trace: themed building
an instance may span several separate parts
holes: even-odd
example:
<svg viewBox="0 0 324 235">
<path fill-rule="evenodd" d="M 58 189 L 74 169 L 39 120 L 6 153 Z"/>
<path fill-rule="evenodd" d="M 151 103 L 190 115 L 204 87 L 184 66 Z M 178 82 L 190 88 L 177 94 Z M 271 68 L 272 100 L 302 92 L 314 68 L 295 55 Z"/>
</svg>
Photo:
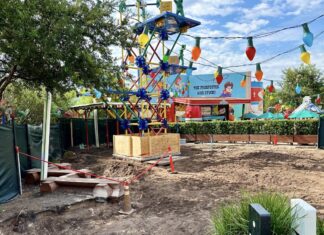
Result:
<svg viewBox="0 0 324 235">
<path fill-rule="evenodd" d="M 250 71 L 245 73 L 235 73 L 223 74 L 223 81 L 218 85 L 214 78 L 214 74 L 194 75 L 188 74 L 179 76 L 175 78 L 171 75 L 168 79 L 168 84 L 174 81 L 174 84 L 171 89 L 171 93 L 173 96 L 173 103 L 168 113 L 169 121 L 188 121 L 192 120 L 196 121 L 221 120 L 238 120 L 245 113 L 251 112 L 259 115 L 263 113 L 263 86 L 262 82 L 251 82 L 251 75 Z"/>
</svg>

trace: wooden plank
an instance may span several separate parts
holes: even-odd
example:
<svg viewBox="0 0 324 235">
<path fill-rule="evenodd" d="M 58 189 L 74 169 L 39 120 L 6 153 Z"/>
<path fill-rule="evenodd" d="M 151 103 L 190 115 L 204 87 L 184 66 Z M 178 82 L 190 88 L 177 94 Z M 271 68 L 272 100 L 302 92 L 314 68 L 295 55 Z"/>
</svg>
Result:
<svg viewBox="0 0 324 235">
<path fill-rule="evenodd" d="M 230 141 L 230 136 L 225 134 L 216 134 L 212 135 L 213 138 L 213 142 L 225 142 Z"/>
<path fill-rule="evenodd" d="M 317 139 L 318 136 L 316 135 L 294 135 L 293 139 L 295 143 L 296 142 L 300 144 L 316 144 L 318 142 Z"/>
<path fill-rule="evenodd" d="M 113 154 L 113 157 L 120 159 L 127 160 L 132 160 L 140 162 L 146 162 L 152 160 L 157 160 L 161 158 L 163 156 L 161 155 L 151 156 L 143 158 L 142 156 L 135 156 L 131 157 L 115 154 Z M 181 155 L 181 152 L 176 152 L 178 153 L 172 153 L 172 156 L 176 156 Z M 166 158 L 168 158 L 167 154 L 165 157 Z"/>
<path fill-rule="evenodd" d="M 271 135 L 271 142 L 274 142 L 275 136 L 277 136 L 277 142 L 280 143 L 293 143 L 293 135 Z"/>
<path fill-rule="evenodd" d="M 248 142 L 250 141 L 249 136 L 250 135 L 244 134 L 230 134 L 229 137 L 230 141 L 235 142 Z"/>
<path fill-rule="evenodd" d="M 59 176 L 72 173 L 75 171 L 69 170 L 62 170 L 55 168 L 57 169 L 49 169 L 48 171 L 48 175 L 51 176 Z M 32 169 L 25 171 L 28 173 L 26 174 L 31 173 L 40 173 L 40 169 Z"/>
<path fill-rule="evenodd" d="M 253 142 L 265 142 L 270 143 L 271 141 L 270 135 L 266 134 L 251 134 L 250 137 L 250 141 Z"/>
<path fill-rule="evenodd" d="M 158 166 L 166 166 L 170 165 L 169 158 L 170 157 L 167 157 L 165 158 L 156 165 Z M 172 156 L 173 162 L 184 160 L 189 158 L 190 157 L 178 156 Z M 147 163 L 152 164 L 153 164 L 157 161 L 149 160 L 151 161 L 147 161 Z"/>
<path fill-rule="evenodd" d="M 117 185 L 121 183 L 105 179 L 89 178 L 70 178 L 54 177 L 50 177 L 45 181 L 53 181 L 59 185 L 73 186 L 88 187 L 94 187 L 98 184 L 102 184 Z"/>
<path fill-rule="evenodd" d="M 75 171 L 65 175 L 60 176 L 60 178 L 80 178 L 78 177 L 85 178 L 90 178 L 92 177 L 88 174 L 85 173 L 90 173 L 92 172 L 88 169 L 82 169 L 77 171 L 82 171 L 80 172 L 75 172 Z"/>
</svg>

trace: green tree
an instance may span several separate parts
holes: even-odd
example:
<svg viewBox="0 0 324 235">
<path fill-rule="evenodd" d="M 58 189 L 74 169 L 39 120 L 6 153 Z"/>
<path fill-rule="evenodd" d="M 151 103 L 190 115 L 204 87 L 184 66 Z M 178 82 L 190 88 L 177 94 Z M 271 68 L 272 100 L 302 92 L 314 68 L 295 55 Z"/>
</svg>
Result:
<svg viewBox="0 0 324 235">
<path fill-rule="evenodd" d="M 79 86 L 102 88 L 111 85 L 116 84 L 117 80 L 116 72 L 118 68 L 112 55 L 111 46 L 125 46 L 130 31 L 126 28 L 126 21 L 119 25 L 113 17 L 114 0 L 41 0 L 6 0 L 0 2 L 0 101 L 2 98 L 4 91 L 11 82 L 19 80 L 25 86 L 36 88 L 42 86 L 54 91 L 64 92 Z"/>
<path fill-rule="evenodd" d="M 16 116 L 16 120 L 18 123 L 39 124 L 43 121 L 43 109 L 45 93 L 45 88 L 43 87 L 40 89 L 32 89 L 25 87 L 19 82 L 14 82 L 8 86 L 4 94 L 4 99 L 8 101 L 10 106 L 12 106 L 15 111 Z M 52 122 L 56 122 L 58 117 L 61 110 L 66 111 L 70 106 L 74 105 L 76 95 L 76 91 L 71 91 L 63 94 L 56 93 L 53 95 L 52 110 Z"/>
<path fill-rule="evenodd" d="M 302 65 L 297 68 L 288 68 L 283 71 L 283 80 L 280 84 L 281 89 L 277 97 L 282 100 L 284 104 L 296 107 L 301 103 L 304 96 L 311 96 L 315 99 L 317 94 L 324 93 L 324 77 L 320 70 L 315 67 L 315 65 L 310 65 L 308 66 Z M 295 93 L 295 89 L 297 82 L 302 89 L 300 94 Z"/>
</svg>

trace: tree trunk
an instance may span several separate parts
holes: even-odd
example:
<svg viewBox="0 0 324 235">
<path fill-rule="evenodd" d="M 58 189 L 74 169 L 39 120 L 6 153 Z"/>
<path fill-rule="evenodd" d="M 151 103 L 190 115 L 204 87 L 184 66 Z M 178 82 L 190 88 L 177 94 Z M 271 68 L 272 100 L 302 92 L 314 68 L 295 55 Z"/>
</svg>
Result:
<svg viewBox="0 0 324 235">
<path fill-rule="evenodd" d="M 7 76 L 5 74 L 5 76 L 1 78 L 0 83 L 0 100 L 4 99 L 3 98 L 3 94 L 8 85 L 12 82 L 14 75 L 14 74 L 16 71 L 17 65 L 14 65 L 10 72 Z"/>
</svg>

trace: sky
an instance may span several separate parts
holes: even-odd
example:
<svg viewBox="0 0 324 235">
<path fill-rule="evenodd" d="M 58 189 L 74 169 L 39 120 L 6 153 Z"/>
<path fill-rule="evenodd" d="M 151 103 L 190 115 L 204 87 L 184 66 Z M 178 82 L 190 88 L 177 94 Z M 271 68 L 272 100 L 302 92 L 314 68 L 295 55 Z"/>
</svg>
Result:
<svg viewBox="0 0 324 235">
<path fill-rule="evenodd" d="M 247 1 L 239 0 L 183 0 L 185 16 L 200 21 L 201 25 L 189 30 L 188 34 L 195 36 L 248 36 L 271 31 L 286 27 L 298 25 L 311 20 L 324 13 L 324 0 L 251 0 Z M 224 67 L 236 65 L 250 63 L 244 53 L 248 42 L 244 39 L 235 40 L 209 39 L 205 39 L 201 41 L 201 57 L 207 59 L 217 65 L 220 65 Z M 302 39 L 303 31 L 301 27 L 300 28 L 290 29 L 264 38 L 254 39 L 254 45 L 257 51 L 254 59 L 252 63 L 262 61 L 284 51 L 294 48 L 303 43 Z M 292 67 L 297 67 L 302 63 L 299 57 L 301 52 L 297 50 L 268 62 L 261 65 L 264 73 L 264 78 L 268 80 L 280 81 L 282 78 L 282 72 L 285 68 Z M 306 49 L 311 53 L 311 62 L 324 72 L 324 33 L 314 41 L 313 46 Z M 308 26 L 314 35 L 324 31 L 324 17 L 323 17 Z M 209 67 L 196 65 L 198 69 L 193 74 L 199 74 L 214 73 L 216 69 Z M 184 36 L 179 39 L 180 44 L 186 44 L 189 51 L 194 45 L 194 39 Z M 236 72 L 255 71 L 255 66 L 246 66 L 248 67 L 232 68 Z M 148 11 L 151 15 L 155 15 L 159 14 L 159 10 L 153 6 L 149 6 Z M 209 64 L 201 59 L 198 62 Z M 188 52 L 185 57 L 190 58 L 190 53 Z M 147 0 L 148 4 L 156 0 Z M 128 3 L 135 2 L 135 0 L 129 0 Z M 175 4 L 172 11 L 175 12 Z M 180 50 L 177 47 L 175 51 Z"/>
</svg>

